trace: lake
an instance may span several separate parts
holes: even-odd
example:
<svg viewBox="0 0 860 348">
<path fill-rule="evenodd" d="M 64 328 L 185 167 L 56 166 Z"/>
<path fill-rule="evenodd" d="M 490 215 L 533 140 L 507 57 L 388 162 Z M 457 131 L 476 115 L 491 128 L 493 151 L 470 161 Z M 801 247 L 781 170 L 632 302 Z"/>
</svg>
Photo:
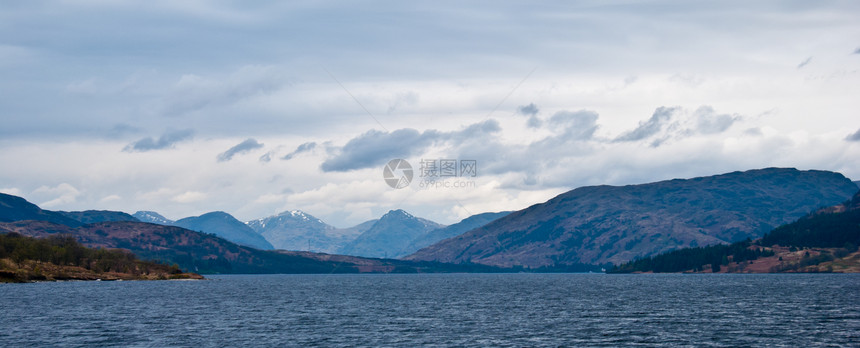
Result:
<svg viewBox="0 0 860 348">
<path fill-rule="evenodd" d="M 791 346 L 860 345 L 860 274 L 698 274 L 616 275 L 594 274 L 452 274 L 370 275 L 222 275 L 203 281 L 78 282 L 0 284 L 0 342 L 4 346 L 184 346 L 188 347 L 255 346 L 561 346 Z"/>
</svg>

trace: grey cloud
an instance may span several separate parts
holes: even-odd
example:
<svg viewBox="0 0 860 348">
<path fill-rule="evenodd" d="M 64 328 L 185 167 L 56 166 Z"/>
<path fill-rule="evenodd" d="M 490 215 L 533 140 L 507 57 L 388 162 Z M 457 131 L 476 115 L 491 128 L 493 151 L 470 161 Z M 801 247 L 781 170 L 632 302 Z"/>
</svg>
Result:
<svg viewBox="0 0 860 348">
<path fill-rule="evenodd" d="M 532 116 L 536 115 L 539 111 L 538 107 L 533 103 L 530 103 L 530 104 L 518 107 L 518 112 L 523 115 Z"/>
<path fill-rule="evenodd" d="M 697 135 L 709 135 L 723 133 L 743 117 L 736 114 L 718 114 L 711 106 L 702 105 L 689 115 L 679 107 L 659 107 L 649 120 L 640 123 L 636 129 L 623 134 L 612 142 L 637 141 L 650 138 L 649 147 L 659 147 L 673 141 Z"/>
<path fill-rule="evenodd" d="M 666 143 L 669 139 L 669 137 L 667 136 L 663 136 L 663 137 L 655 139 L 649 144 L 649 146 L 655 148 L 660 146 Z"/>
<path fill-rule="evenodd" d="M 549 124 L 555 128 L 560 128 L 564 130 L 563 134 L 564 138 L 574 140 L 582 140 L 591 139 L 598 127 L 596 123 L 599 116 L 596 112 L 585 110 L 572 112 L 570 111 L 559 111 L 550 118 Z"/>
<path fill-rule="evenodd" d="M 860 141 L 860 130 L 859 128 L 856 132 L 850 135 L 849 135 L 844 139 L 847 141 Z"/>
<path fill-rule="evenodd" d="M 456 141 L 458 143 L 468 139 L 477 138 L 489 134 L 497 132 L 501 130 L 499 123 L 495 120 L 491 119 L 483 122 L 470 125 L 460 131 L 444 133 L 439 133 L 443 139 Z"/>
<path fill-rule="evenodd" d="M 859 47 L 852 53 L 855 54 L 860 54 L 860 47 Z"/>
<path fill-rule="evenodd" d="M 661 131 L 665 125 L 669 123 L 674 113 L 680 108 L 676 107 L 659 107 L 647 121 L 640 122 L 637 128 L 621 135 L 613 141 L 617 142 L 638 141 L 654 135 Z"/>
<path fill-rule="evenodd" d="M 123 123 L 119 123 L 114 125 L 110 130 L 108 130 L 106 135 L 111 138 L 119 138 L 124 136 L 128 134 L 134 134 L 139 133 L 143 130 L 138 127 L 132 126 L 128 124 Z"/>
<path fill-rule="evenodd" d="M 288 83 L 274 68 L 262 66 L 245 66 L 226 77 L 216 78 L 193 75 L 184 75 L 176 83 L 171 95 L 165 99 L 163 110 L 167 115 L 178 115 L 214 106 L 229 105 L 254 96 L 268 94 L 281 88 Z"/>
<path fill-rule="evenodd" d="M 271 161 L 271 158 L 272 152 L 268 152 L 260 156 L 259 161 L 262 162 L 267 163 Z"/>
<path fill-rule="evenodd" d="M 322 163 L 321 169 L 326 172 L 340 172 L 371 167 L 381 165 L 393 158 L 404 158 L 424 151 L 429 147 L 438 143 L 449 142 L 453 145 L 457 145 L 474 140 L 479 139 L 488 134 L 500 131 L 499 123 L 493 119 L 471 125 L 460 131 L 448 132 L 441 132 L 437 130 L 427 130 L 423 132 L 408 128 L 387 132 L 372 130 L 350 140 L 342 148 L 332 150 L 335 154 Z"/>
<path fill-rule="evenodd" d="M 252 138 L 250 138 L 232 147 L 226 151 L 222 153 L 217 156 L 217 160 L 220 162 L 228 161 L 232 159 L 235 155 L 247 152 L 256 149 L 263 147 L 263 144 Z"/>
<path fill-rule="evenodd" d="M 696 124 L 696 131 L 703 134 L 714 134 L 723 132 L 729 128 L 736 121 L 740 119 L 740 116 L 724 114 L 717 114 L 714 109 L 710 106 L 705 105 L 698 108 L 694 113 Z"/>
<path fill-rule="evenodd" d="M 760 128 L 756 127 L 752 127 L 754 128 L 749 128 L 744 131 L 744 134 L 752 136 L 761 136 L 764 134 L 763 133 Z"/>
<path fill-rule="evenodd" d="M 163 134 L 157 139 L 150 137 L 144 138 L 127 145 L 123 150 L 126 152 L 141 152 L 171 148 L 177 143 L 183 141 L 190 139 L 193 135 L 193 130 L 189 129 L 181 130 L 169 131 Z"/>
<path fill-rule="evenodd" d="M 798 63 L 797 69 L 800 69 L 804 67 L 810 63 L 812 59 L 812 56 L 811 56 L 807 58 L 799 64 Z"/>
<path fill-rule="evenodd" d="M 300 145 L 292 152 L 282 157 L 283 160 L 288 160 L 292 159 L 296 155 L 310 151 L 317 147 L 317 143 L 315 142 L 307 142 Z"/>
<path fill-rule="evenodd" d="M 420 133 L 414 129 L 399 129 L 389 133 L 376 130 L 372 130 L 352 139 L 340 149 L 340 153 L 322 162 L 321 169 L 326 172 L 339 171 L 346 171 L 370 167 L 381 164 L 393 158 L 407 157 L 414 152 L 424 149 L 432 143 L 435 131 L 427 131 Z"/>
<path fill-rule="evenodd" d="M 539 128 L 543 123 L 541 119 L 536 116 L 540 109 L 533 103 L 529 103 L 531 104 L 520 106 L 518 107 L 517 112 L 522 115 L 529 116 L 527 123 L 528 128 Z"/>
<path fill-rule="evenodd" d="M 479 142 L 466 144 L 458 149 L 460 158 L 473 158 L 480 161 L 480 169 L 482 173 L 493 174 L 519 173 L 525 176 L 520 184 L 528 186 L 540 184 L 546 179 L 540 174 L 547 168 L 556 166 L 568 159 L 591 154 L 599 143 L 593 136 L 598 127 L 597 122 L 599 116 L 596 112 L 585 110 L 577 111 L 559 111 L 545 122 L 556 133 L 523 146 L 518 144 L 504 144 L 498 138 L 484 139 Z"/>
</svg>

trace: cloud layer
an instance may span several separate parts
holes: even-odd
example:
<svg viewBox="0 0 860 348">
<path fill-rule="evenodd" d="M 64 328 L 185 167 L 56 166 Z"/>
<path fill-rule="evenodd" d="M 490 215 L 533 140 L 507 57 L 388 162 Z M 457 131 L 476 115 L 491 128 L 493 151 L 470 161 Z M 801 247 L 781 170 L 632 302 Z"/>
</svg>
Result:
<svg viewBox="0 0 860 348">
<path fill-rule="evenodd" d="M 252 150 L 262 148 L 264 145 L 260 143 L 255 139 L 249 138 L 238 144 L 221 153 L 217 157 L 218 162 L 223 162 L 231 160 L 235 155 L 246 153 Z"/>
<path fill-rule="evenodd" d="M 860 129 L 858 129 L 855 133 L 848 135 L 845 140 L 854 142 L 859 141 L 860 141 Z"/>
<path fill-rule="evenodd" d="M 618 142 L 638 141 L 652 136 L 658 133 L 668 125 L 672 119 L 673 115 L 678 109 L 673 107 L 661 107 L 656 110 L 648 120 L 640 122 L 636 128 L 621 135 L 614 139 Z"/>
<path fill-rule="evenodd" d="M 149 137 L 143 138 L 127 145 L 124 147 L 123 151 L 128 152 L 143 152 L 155 150 L 160 150 L 172 148 L 179 142 L 190 140 L 192 137 L 194 132 L 189 129 L 184 130 L 167 131 L 156 139 Z"/>
<path fill-rule="evenodd" d="M 333 155 L 323 162 L 320 168 L 326 172 L 340 172 L 380 166 L 392 159 L 413 157 L 421 154 L 433 145 L 448 144 L 456 146 L 470 140 L 482 137 L 499 131 L 500 127 L 497 121 L 491 119 L 483 122 L 471 125 L 459 131 L 445 132 L 432 129 L 421 132 L 414 129 L 407 128 L 395 130 L 390 132 L 373 130 L 369 131 L 349 140 L 345 145 L 332 150 Z"/>
<path fill-rule="evenodd" d="M 300 145 L 292 152 L 283 156 L 282 159 L 285 160 L 289 160 L 298 155 L 304 153 L 311 151 L 316 148 L 317 144 L 314 142 L 307 142 Z"/>
</svg>

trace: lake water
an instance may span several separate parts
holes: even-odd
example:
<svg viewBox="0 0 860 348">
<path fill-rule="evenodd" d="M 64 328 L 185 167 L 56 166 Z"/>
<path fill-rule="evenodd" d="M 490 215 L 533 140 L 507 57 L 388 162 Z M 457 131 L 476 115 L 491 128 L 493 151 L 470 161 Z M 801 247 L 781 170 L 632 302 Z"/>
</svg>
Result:
<svg viewBox="0 0 860 348">
<path fill-rule="evenodd" d="M 249 346 L 604 346 L 860 346 L 860 275 L 818 274 L 703 275 L 498 274 L 437 274 L 429 275 L 247 275 L 213 276 L 207 281 L 111 282 L 73 282 L 18 284 L 0 284 L 0 345 L 9 347 L 30 346 L 192 346 L 196 347 Z"/>
</svg>

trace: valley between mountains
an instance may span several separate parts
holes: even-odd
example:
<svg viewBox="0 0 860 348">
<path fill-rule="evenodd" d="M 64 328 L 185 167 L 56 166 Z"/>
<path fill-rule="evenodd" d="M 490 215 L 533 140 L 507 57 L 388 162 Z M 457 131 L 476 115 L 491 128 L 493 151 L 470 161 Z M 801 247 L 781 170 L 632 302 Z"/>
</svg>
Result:
<svg viewBox="0 0 860 348">
<path fill-rule="evenodd" d="M 807 248 L 817 247 L 779 240 L 771 245 L 762 245 L 761 238 L 787 224 L 804 219 L 826 207 L 840 207 L 859 191 L 856 183 L 836 172 L 779 168 L 768 168 L 687 179 L 678 179 L 637 185 L 580 187 L 519 211 L 480 213 L 447 227 L 396 208 L 378 218 L 347 228 L 336 228 L 301 210 L 286 211 L 273 216 L 242 222 L 225 212 L 213 212 L 172 221 L 155 211 L 124 212 L 95 210 L 71 212 L 44 210 L 20 197 L 0 193 L 0 233 L 13 233 L 32 237 L 71 236 L 88 248 L 125 249 L 141 259 L 158 261 L 197 273 L 288 273 L 598 271 L 679 251 L 754 241 L 742 247 L 751 250 L 788 252 L 789 246 L 801 259 L 785 254 L 783 267 L 734 267 L 734 271 L 813 271 L 811 267 L 788 267 L 787 262 L 802 262 Z M 841 265 L 835 271 L 858 271 L 850 264 L 859 242 L 850 232 L 840 245 L 819 246 L 808 257 L 829 253 L 829 262 Z M 687 271 L 708 267 L 703 264 L 670 271 Z M 849 208 L 831 208 L 830 212 L 845 213 Z M 822 247 L 839 247 L 826 252 Z M 844 226 L 853 227 L 851 218 Z M 813 269 L 826 272 L 826 266 Z"/>
</svg>

